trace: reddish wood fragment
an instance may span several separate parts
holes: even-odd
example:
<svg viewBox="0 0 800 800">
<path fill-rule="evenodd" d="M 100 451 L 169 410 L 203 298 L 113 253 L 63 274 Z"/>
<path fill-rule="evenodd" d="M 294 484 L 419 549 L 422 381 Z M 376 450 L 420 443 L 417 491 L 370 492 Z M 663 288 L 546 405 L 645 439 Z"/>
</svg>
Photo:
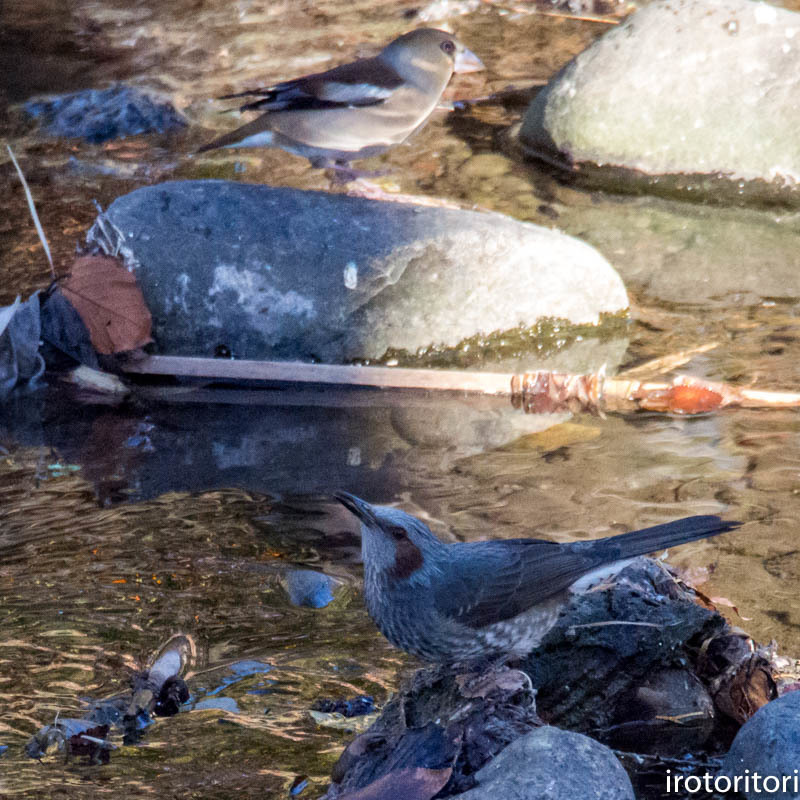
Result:
<svg viewBox="0 0 800 800">
<path fill-rule="evenodd" d="M 645 410 L 658 411 L 680 414 L 692 414 L 705 413 L 717 410 L 724 405 L 723 396 L 718 392 L 702 386 L 678 384 L 665 389 L 643 390 L 646 392 L 639 399 L 639 407 Z"/>
</svg>

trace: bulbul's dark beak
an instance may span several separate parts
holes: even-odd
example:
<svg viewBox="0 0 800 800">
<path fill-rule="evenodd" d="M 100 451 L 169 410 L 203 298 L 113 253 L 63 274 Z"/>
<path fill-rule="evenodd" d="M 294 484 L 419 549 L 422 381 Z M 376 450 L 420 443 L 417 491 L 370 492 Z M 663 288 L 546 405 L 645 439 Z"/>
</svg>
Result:
<svg viewBox="0 0 800 800">
<path fill-rule="evenodd" d="M 457 53 L 454 63 L 454 72 L 458 74 L 485 70 L 485 66 L 481 60 L 471 51 L 465 48 L 462 52 Z"/>
<path fill-rule="evenodd" d="M 378 527 L 377 519 L 370 505 L 365 501 L 349 493 L 340 491 L 333 494 L 333 496 L 361 521 L 366 524 L 372 527 Z"/>
</svg>

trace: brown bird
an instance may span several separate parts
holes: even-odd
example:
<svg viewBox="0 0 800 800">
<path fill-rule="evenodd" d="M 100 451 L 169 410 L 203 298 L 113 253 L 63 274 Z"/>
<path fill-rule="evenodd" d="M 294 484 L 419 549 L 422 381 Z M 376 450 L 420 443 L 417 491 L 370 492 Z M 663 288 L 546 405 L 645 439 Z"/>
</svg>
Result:
<svg viewBox="0 0 800 800">
<path fill-rule="evenodd" d="M 256 119 L 200 148 L 199 153 L 218 148 L 277 147 L 309 159 L 313 166 L 346 169 L 351 161 L 376 155 L 405 140 L 424 125 L 435 109 L 453 73 L 483 70 L 483 63 L 450 33 L 435 29 L 424 28 L 409 32 L 388 44 L 377 56 L 342 65 L 327 71 L 228 96 L 222 99 L 253 96 L 260 98 L 241 106 L 240 111 L 259 110 L 267 112 Z"/>
</svg>

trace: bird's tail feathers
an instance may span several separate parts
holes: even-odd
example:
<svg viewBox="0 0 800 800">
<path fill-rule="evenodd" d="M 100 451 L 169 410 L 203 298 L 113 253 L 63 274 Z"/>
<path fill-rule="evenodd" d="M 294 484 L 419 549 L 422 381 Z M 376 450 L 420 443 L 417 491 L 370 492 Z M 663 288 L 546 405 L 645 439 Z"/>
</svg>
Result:
<svg viewBox="0 0 800 800">
<path fill-rule="evenodd" d="M 735 521 L 726 521 L 715 515 L 703 515 L 689 517 L 671 522 L 615 536 L 607 540 L 607 544 L 618 549 L 620 558 L 628 558 L 676 546 L 693 541 L 717 535 L 737 528 L 743 523 Z"/>
</svg>

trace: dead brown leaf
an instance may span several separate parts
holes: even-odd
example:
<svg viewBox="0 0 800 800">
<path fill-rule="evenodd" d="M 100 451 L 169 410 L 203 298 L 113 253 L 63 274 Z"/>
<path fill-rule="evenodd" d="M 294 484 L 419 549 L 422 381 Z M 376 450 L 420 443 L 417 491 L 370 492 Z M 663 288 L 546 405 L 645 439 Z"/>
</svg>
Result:
<svg viewBox="0 0 800 800">
<path fill-rule="evenodd" d="M 151 342 L 151 317 L 134 275 L 126 270 L 116 258 L 99 255 L 86 255 L 76 259 L 66 277 L 60 283 L 60 290 L 76 310 L 89 331 L 92 344 L 97 352 L 106 355 L 134 350 Z"/>
<path fill-rule="evenodd" d="M 418 767 L 397 770 L 389 773 L 376 780 L 359 790 L 341 796 L 338 800 L 429 800 L 433 797 L 445 786 L 452 772 L 452 768 L 433 769 Z"/>
<path fill-rule="evenodd" d="M 751 621 L 753 618 L 744 617 L 739 611 L 737 606 L 728 599 L 720 596 L 709 597 L 710 602 L 714 605 L 715 609 L 718 606 L 723 606 L 731 608 L 737 615 L 741 619 L 745 621 Z"/>
<path fill-rule="evenodd" d="M 768 665 L 762 657 L 755 654 L 745 662 L 738 669 L 714 696 L 714 702 L 722 711 L 742 724 L 754 714 L 757 710 L 777 696 L 777 689 Z"/>
</svg>

